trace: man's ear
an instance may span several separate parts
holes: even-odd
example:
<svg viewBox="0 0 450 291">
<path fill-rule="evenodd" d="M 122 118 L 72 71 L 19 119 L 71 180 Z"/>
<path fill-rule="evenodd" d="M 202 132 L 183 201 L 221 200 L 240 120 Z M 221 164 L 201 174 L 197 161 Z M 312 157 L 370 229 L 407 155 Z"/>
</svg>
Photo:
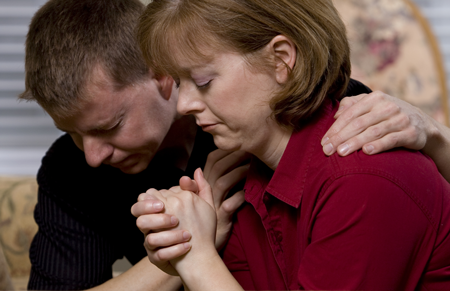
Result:
<svg viewBox="0 0 450 291">
<path fill-rule="evenodd" d="M 161 95 L 164 99 L 169 100 L 171 96 L 174 82 L 173 78 L 169 76 L 154 76 L 155 79 L 158 87 L 158 89 Z"/>
<path fill-rule="evenodd" d="M 290 39 L 283 35 L 278 35 L 274 37 L 268 45 L 270 50 L 275 58 L 275 71 L 276 79 L 279 84 L 284 84 L 288 81 L 289 72 L 294 66 L 296 62 L 297 51 L 295 45 Z"/>
</svg>

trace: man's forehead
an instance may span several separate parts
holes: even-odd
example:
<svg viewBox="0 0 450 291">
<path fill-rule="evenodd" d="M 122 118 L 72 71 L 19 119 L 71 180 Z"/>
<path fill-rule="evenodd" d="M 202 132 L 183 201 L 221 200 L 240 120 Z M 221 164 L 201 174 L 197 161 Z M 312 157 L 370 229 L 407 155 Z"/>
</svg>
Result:
<svg viewBox="0 0 450 291">
<path fill-rule="evenodd" d="M 52 116 L 55 126 L 61 130 L 67 132 L 76 132 L 87 133 L 98 130 L 102 130 L 111 126 L 111 123 L 113 123 L 122 116 L 125 109 L 123 102 L 114 98 L 113 94 L 102 93 L 104 94 L 98 94 L 85 98 L 82 103 L 79 110 L 77 110 L 69 116 L 61 117 L 55 116 L 49 113 Z"/>
</svg>

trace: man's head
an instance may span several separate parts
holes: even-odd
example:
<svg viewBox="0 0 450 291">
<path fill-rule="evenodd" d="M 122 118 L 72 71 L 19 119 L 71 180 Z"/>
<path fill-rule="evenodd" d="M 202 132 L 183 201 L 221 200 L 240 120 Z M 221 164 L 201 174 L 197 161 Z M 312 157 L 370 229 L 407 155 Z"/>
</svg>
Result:
<svg viewBox="0 0 450 291">
<path fill-rule="evenodd" d="M 47 111 L 54 115 L 67 117 L 74 113 L 86 97 L 86 85 L 92 77 L 93 69 L 98 66 L 102 67 L 108 77 L 112 80 L 115 89 L 119 90 L 125 87 L 142 81 L 148 78 L 149 72 L 135 39 L 134 30 L 137 20 L 144 8 L 143 4 L 137 0 L 50 0 L 36 13 L 31 22 L 26 42 L 26 58 L 25 62 L 26 76 L 26 90 L 18 98 L 30 100 L 35 100 Z"/>
<path fill-rule="evenodd" d="M 173 80 L 167 77 L 155 78 L 144 61 L 136 41 L 134 30 L 138 19 L 144 8 L 143 4 L 137 0 L 49 0 L 36 14 L 32 20 L 26 43 L 26 90 L 18 98 L 37 101 L 53 118 L 57 127 L 69 133 L 78 147 L 85 152 L 85 157 L 90 166 L 96 167 L 103 163 L 112 165 L 127 173 L 136 173 L 145 169 L 164 139 L 176 115 L 176 92 L 172 92 Z"/>
</svg>

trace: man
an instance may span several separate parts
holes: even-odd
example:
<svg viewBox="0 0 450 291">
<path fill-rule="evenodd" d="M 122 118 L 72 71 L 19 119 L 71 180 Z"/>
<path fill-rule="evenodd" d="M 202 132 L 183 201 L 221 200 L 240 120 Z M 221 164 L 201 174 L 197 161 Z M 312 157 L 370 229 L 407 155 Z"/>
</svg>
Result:
<svg viewBox="0 0 450 291">
<path fill-rule="evenodd" d="M 44 157 L 38 174 L 39 192 L 35 215 L 39 230 L 32 243 L 30 253 L 32 267 L 28 289 L 51 290 L 96 288 L 100 289 L 155 290 L 178 288 L 181 284 L 178 278 L 167 276 L 151 265 L 143 247 L 143 236 L 136 227 L 136 221 L 129 211 L 139 194 L 150 188 L 171 188 L 184 175 L 191 175 L 196 168 L 204 166 L 208 155 L 215 147 L 211 137 L 199 130 L 192 117 L 182 117 L 176 113 L 177 93 L 172 78 L 154 76 L 145 64 L 134 37 L 134 27 L 144 7 L 138 0 L 50 0 L 33 16 L 26 42 L 26 90 L 19 98 L 37 101 L 53 119 L 56 126 L 67 133 L 55 142 Z M 245 175 L 245 167 L 229 170 L 241 163 L 245 156 L 216 151 L 209 159 L 205 169 L 212 184 L 224 174 L 215 192 L 220 198 Z M 127 258 L 134 266 L 124 274 L 112 280 L 112 264 L 123 257 Z M 229 231 L 229 215 L 244 201 L 241 193 L 232 198 L 221 215 Z M 161 214 L 160 219 L 176 225 L 176 218 Z M 162 210 L 162 204 L 154 203 L 155 213 Z"/>
</svg>

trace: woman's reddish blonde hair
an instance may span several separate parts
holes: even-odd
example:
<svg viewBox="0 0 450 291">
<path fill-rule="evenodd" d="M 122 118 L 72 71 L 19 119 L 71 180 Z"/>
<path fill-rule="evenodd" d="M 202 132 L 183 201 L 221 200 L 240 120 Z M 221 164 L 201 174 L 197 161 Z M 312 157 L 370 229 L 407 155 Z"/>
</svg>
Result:
<svg viewBox="0 0 450 291">
<path fill-rule="evenodd" d="M 345 26 L 339 16 L 331 0 L 153 0 L 140 18 L 137 32 L 139 45 L 147 62 L 156 74 L 178 76 L 185 73 L 177 65 L 177 60 L 184 58 L 194 61 L 214 57 L 204 52 L 227 50 L 240 53 L 247 59 L 250 65 L 258 68 L 274 66 L 274 62 L 260 54 L 263 48 L 276 36 L 281 34 L 291 39 L 297 48 L 297 57 L 295 66 L 290 70 L 289 80 L 280 91 L 271 100 L 271 106 L 275 120 L 282 126 L 299 129 L 301 120 L 309 117 L 322 103 L 325 97 L 338 98 L 344 94 L 350 77 L 350 53 Z"/>
</svg>

